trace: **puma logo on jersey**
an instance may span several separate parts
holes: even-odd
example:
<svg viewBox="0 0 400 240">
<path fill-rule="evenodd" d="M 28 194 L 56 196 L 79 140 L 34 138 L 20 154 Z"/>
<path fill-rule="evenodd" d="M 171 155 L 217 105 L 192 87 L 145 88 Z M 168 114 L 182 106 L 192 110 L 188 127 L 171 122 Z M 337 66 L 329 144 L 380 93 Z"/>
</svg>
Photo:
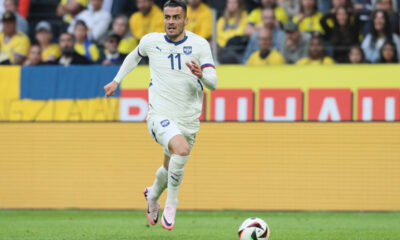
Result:
<svg viewBox="0 0 400 240">
<path fill-rule="evenodd" d="M 157 46 L 156 45 L 156 49 L 160 51 L 161 53 L 162 51 L 162 49 Z"/>
</svg>

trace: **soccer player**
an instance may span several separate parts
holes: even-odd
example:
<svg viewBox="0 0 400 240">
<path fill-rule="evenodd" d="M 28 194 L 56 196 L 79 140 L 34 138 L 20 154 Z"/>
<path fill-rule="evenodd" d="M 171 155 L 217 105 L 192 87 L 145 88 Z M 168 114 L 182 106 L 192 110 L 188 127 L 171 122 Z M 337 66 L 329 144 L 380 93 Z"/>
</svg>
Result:
<svg viewBox="0 0 400 240">
<path fill-rule="evenodd" d="M 144 193 L 148 204 L 147 211 L 147 218 L 152 225 L 156 224 L 158 220 L 159 205 L 158 200 L 163 191 L 168 188 L 167 198 L 161 221 L 163 228 L 170 230 L 174 228 L 176 211 L 178 202 L 177 197 L 178 191 L 184 172 L 184 168 L 195 140 L 195 135 L 199 129 L 199 118 L 202 109 L 203 93 L 203 85 L 213 91 L 217 85 L 217 77 L 209 44 L 205 39 L 184 29 L 188 22 L 187 15 L 187 8 L 183 1 L 175 0 L 170 0 L 165 3 L 163 8 L 165 33 L 151 33 L 144 36 L 136 49 L 127 56 L 113 81 L 104 87 L 107 97 L 113 95 L 122 79 L 135 68 L 143 56 L 149 57 L 149 62 L 151 77 L 149 89 L 149 111 L 147 119 L 148 129 L 155 141 L 164 147 L 164 164 L 157 170 L 155 180 L 152 186 L 145 189 Z"/>
</svg>

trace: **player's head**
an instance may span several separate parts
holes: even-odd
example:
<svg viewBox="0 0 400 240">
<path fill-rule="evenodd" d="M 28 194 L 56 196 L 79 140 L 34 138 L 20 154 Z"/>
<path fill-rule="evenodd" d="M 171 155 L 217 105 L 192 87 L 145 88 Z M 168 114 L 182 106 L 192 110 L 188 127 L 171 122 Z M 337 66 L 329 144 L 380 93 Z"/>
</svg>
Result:
<svg viewBox="0 0 400 240">
<path fill-rule="evenodd" d="M 172 39 L 172 40 L 180 36 L 184 31 L 184 29 L 188 22 L 187 15 L 187 8 L 186 3 L 182 0 L 170 0 L 165 3 L 163 7 L 165 32 L 166 32 L 168 38 Z"/>
</svg>

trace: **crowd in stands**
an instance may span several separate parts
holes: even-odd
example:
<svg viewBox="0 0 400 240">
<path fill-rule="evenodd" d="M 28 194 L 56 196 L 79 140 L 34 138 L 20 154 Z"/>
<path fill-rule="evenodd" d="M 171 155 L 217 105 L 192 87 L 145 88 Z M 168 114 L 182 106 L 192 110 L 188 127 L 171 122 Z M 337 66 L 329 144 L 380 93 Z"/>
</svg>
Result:
<svg viewBox="0 0 400 240">
<path fill-rule="evenodd" d="M 338 63 L 360 64 L 367 63 L 398 63 L 400 59 L 400 18 L 399 14 L 400 0 L 207 0 L 187 0 L 189 21 L 186 29 L 203 37 L 211 42 L 215 31 L 217 59 L 222 64 L 267 65 L 295 64 L 300 65 L 328 65 Z M 126 56 L 136 47 L 143 36 L 151 32 L 164 32 L 162 6 L 166 0 L 48 0 L 57 2 L 52 13 L 56 17 L 56 21 L 46 19 L 46 14 L 36 22 L 30 21 L 31 10 L 38 0 L 0 0 L 0 64 L 23 65 L 27 66 L 40 65 L 60 65 L 87 64 L 120 65 Z M 213 25 L 213 8 L 217 11 L 217 23 Z"/>
</svg>

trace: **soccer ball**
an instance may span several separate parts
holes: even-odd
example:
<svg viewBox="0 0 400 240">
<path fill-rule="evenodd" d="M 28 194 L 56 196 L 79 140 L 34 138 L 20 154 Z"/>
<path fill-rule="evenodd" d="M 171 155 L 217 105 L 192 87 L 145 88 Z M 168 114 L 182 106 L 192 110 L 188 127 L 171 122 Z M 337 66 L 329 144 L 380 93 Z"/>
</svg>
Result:
<svg viewBox="0 0 400 240">
<path fill-rule="evenodd" d="M 238 232 L 239 238 L 241 240 L 268 240 L 270 235 L 270 231 L 267 223 L 263 220 L 259 218 L 254 217 L 246 219 L 239 228 Z"/>
</svg>

